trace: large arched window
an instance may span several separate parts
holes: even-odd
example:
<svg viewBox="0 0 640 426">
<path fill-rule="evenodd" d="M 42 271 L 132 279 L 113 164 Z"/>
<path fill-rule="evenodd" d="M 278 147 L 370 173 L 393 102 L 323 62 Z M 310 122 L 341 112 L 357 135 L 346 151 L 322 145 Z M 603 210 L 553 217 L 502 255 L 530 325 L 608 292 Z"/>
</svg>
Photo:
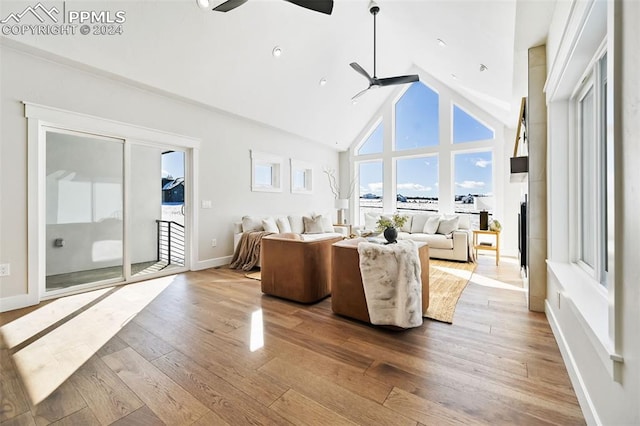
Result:
<svg viewBox="0 0 640 426">
<path fill-rule="evenodd" d="M 450 89 L 434 81 L 427 84 L 416 82 L 409 86 L 396 98 L 390 98 L 378 112 L 383 119 L 379 121 L 366 132 L 364 137 L 355 143 L 352 157 L 355 170 L 359 177 L 359 201 L 356 205 L 356 222 L 362 223 L 365 211 L 428 211 L 477 213 L 481 210 L 493 211 L 495 205 L 494 164 L 497 122 L 487 114 L 462 98 Z"/>
</svg>

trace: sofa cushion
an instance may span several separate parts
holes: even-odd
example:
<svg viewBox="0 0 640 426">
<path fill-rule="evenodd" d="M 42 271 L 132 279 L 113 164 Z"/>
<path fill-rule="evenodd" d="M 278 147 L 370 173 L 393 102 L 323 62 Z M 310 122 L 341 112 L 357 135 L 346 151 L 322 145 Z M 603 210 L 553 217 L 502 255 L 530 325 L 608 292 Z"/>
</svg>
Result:
<svg viewBox="0 0 640 426">
<path fill-rule="evenodd" d="M 458 229 L 467 230 L 471 229 L 471 224 L 470 215 L 468 214 L 450 214 L 443 217 L 446 219 L 451 219 L 455 217 L 459 217 Z"/>
<path fill-rule="evenodd" d="M 291 233 L 292 231 L 290 223 L 288 218 L 285 217 L 281 217 L 276 220 L 276 223 L 280 233 Z"/>
<path fill-rule="evenodd" d="M 324 233 L 323 222 L 323 216 L 315 216 L 311 217 L 305 216 L 303 217 L 304 229 L 304 234 L 315 234 Z"/>
<path fill-rule="evenodd" d="M 327 233 L 331 233 L 334 232 L 334 229 L 331 217 L 328 215 L 321 215 L 320 217 L 322 218 L 321 221 L 323 229 L 323 232 Z"/>
<path fill-rule="evenodd" d="M 426 222 L 429 216 L 440 216 L 436 213 L 421 213 L 413 215 L 411 227 L 411 233 L 422 233 Z"/>
<path fill-rule="evenodd" d="M 377 228 L 377 222 L 380 218 L 381 217 L 381 213 L 373 212 L 365 212 L 364 215 L 364 228 L 368 230 L 373 230 Z"/>
<path fill-rule="evenodd" d="M 456 216 L 449 219 L 441 219 L 438 226 L 437 233 L 445 235 L 451 234 L 453 231 L 458 229 L 459 218 L 460 217 Z"/>
<path fill-rule="evenodd" d="M 250 216 L 244 216 L 242 219 L 242 231 L 245 232 L 259 231 L 263 231 L 262 218 L 258 218 Z"/>
<path fill-rule="evenodd" d="M 434 234 L 437 232 L 439 225 L 440 221 L 440 217 L 434 215 L 428 217 L 423 229 L 423 233 L 430 234 Z"/>
<path fill-rule="evenodd" d="M 410 234 L 409 238 L 414 241 L 419 242 L 426 242 L 430 248 L 437 249 L 453 250 L 453 239 L 448 238 L 444 235 L 438 234 L 434 234 L 416 233 L 414 234 Z"/>
<path fill-rule="evenodd" d="M 291 232 L 300 234 L 304 233 L 304 226 L 303 217 L 301 216 L 288 216 L 289 221 L 291 229 Z"/>
<path fill-rule="evenodd" d="M 262 220 L 262 226 L 265 232 L 278 233 L 280 232 L 278 227 L 277 227 L 275 219 L 271 217 L 269 217 Z"/>
<path fill-rule="evenodd" d="M 400 215 L 407 218 L 407 219 L 403 225 L 400 229 L 400 231 L 405 232 L 411 232 L 411 228 L 412 224 L 413 214 L 410 214 L 404 213 Z"/>
</svg>

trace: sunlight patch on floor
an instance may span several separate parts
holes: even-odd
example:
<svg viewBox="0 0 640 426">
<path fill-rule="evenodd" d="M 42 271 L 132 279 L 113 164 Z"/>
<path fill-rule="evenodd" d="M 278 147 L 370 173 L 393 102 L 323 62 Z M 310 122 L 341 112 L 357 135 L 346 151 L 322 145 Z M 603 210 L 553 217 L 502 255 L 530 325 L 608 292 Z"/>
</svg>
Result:
<svg viewBox="0 0 640 426">
<path fill-rule="evenodd" d="M 479 273 L 474 273 L 470 281 L 471 282 L 485 287 L 489 287 L 514 291 L 521 292 L 525 293 L 525 289 L 516 285 L 505 283 L 501 281 L 478 274 Z"/>
<path fill-rule="evenodd" d="M 13 355 L 16 366 L 21 375 L 31 401 L 36 404 L 42 401 L 54 391 L 134 317 L 172 283 L 175 275 L 123 286 L 107 297 L 39 339 L 20 350 Z M 33 313 L 23 316 L 27 322 Z"/>
<path fill-rule="evenodd" d="M 0 327 L 0 331 L 8 348 L 12 348 L 20 344 L 81 308 L 111 290 L 111 288 L 106 288 L 65 297 L 55 300 L 28 314 Z"/>
</svg>

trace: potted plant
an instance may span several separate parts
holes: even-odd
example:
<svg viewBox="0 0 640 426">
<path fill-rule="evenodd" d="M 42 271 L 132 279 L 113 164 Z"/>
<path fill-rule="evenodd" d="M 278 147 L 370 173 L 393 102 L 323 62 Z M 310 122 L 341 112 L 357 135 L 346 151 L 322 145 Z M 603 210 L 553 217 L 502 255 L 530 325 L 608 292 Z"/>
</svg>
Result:
<svg viewBox="0 0 640 426">
<path fill-rule="evenodd" d="M 382 232 L 388 244 L 395 243 L 397 242 L 397 228 L 401 228 L 407 221 L 408 217 L 397 213 L 390 218 L 386 216 L 381 216 L 377 223 L 377 229 Z"/>
<path fill-rule="evenodd" d="M 494 231 L 500 232 L 502 228 L 502 226 L 500 222 L 498 220 L 494 219 L 489 223 L 489 230 Z"/>
</svg>

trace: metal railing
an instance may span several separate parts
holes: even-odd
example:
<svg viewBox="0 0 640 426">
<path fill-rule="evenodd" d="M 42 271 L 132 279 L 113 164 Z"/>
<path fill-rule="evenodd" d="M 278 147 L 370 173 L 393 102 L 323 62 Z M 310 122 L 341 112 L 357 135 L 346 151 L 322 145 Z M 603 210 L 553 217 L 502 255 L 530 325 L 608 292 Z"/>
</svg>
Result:
<svg viewBox="0 0 640 426">
<path fill-rule="evenodd" d="M 174 221 L 156 220 L 157 226 L 157 262 L 164 261 L 169 265 L 177 265 L 184 266 L 185 250 L 185 237 L 184 226 Z"/>
</svg>

